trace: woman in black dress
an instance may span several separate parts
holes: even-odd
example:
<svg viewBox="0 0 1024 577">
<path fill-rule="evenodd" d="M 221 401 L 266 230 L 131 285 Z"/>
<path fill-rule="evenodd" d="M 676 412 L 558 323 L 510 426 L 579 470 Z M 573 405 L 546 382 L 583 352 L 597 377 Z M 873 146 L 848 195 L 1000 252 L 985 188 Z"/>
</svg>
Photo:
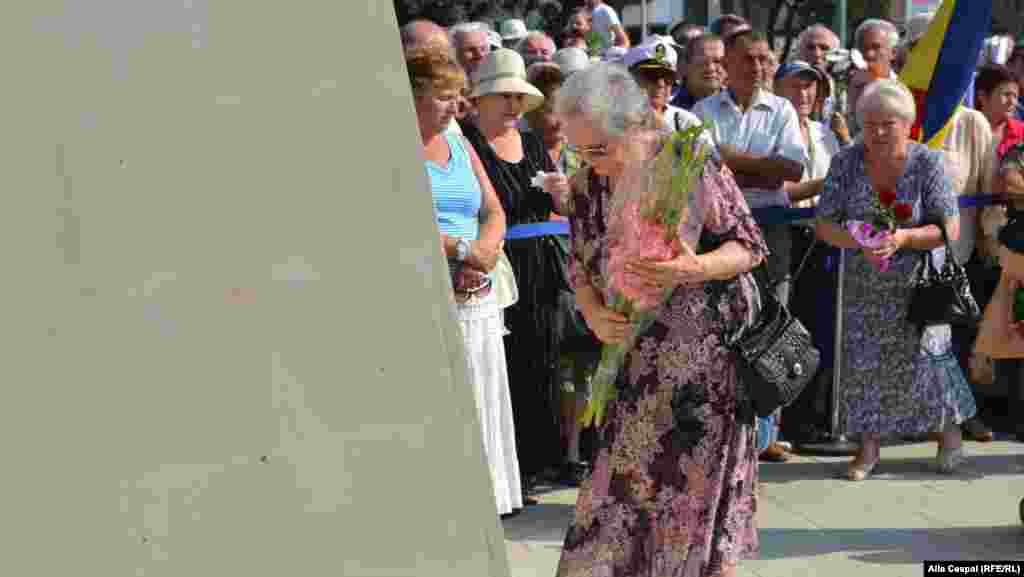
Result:
<svg viewBox="0 0 1024 577">
<path fill-rule="evenodd" d="M 558 247 L 551 236 L 507 239 L 505 249 L 514 272 L 519 292 L 519 301 L 504 312 L 509 333 L 505 339 L 511 397 L 517 441 L 517 448 L 524 487 L 526 492 L 561 461 L 557 390 L 555 379 L 558 357 L 557 334 L 554 327 L 557 320 L 559 293 L 567 289 Z M 555 174 L 556 170 L 539 137 L 519 130 L 521 115 L 543 104 L 543 95 L 527 82 L 523 59 L 513 50 L 501 49 L 491 52 L 479 68 L 473 82 L 477 114 L 467 122 L 460 122 L 461 129 L 479 155 L 503 205 L 509 228 L 519 225 L 547 222 L 555 208 L 552 195 L 531 184 L 538 171 Z M 547 178 L 546 189 L 557 193 L 558 189 L 569 190 L 564 175 Z"/>
</svg>

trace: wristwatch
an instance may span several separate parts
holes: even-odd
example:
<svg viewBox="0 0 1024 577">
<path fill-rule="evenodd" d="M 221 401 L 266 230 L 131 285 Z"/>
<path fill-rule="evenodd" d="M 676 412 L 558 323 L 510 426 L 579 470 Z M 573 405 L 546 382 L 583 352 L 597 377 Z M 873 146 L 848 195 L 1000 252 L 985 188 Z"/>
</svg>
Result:
<svg viewBox="0 0 1024 577">
<path fill-rule="evenodd" d="M 464 238 L 458 238 L 456 242 L 456 254 L 455 259 L 459 262 L 465 261 L 469 256 L 471 252 L 471 242 Z"/>
</svg>

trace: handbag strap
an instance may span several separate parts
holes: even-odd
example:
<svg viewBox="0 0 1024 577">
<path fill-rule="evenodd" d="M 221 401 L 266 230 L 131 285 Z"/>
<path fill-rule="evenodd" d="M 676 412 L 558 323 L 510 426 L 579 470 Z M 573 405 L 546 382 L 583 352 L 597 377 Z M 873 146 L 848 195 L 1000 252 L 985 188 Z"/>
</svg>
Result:
<svg viewBox="0 0 1024 577">
<path fill-rule="evenodd" d="M 944 220 L 940 219 L 937 223 L 933 223 L 940 229 L 945 249 L 944 267 L 952 265 L 956 266 L 960 266 L 956 259 L 956 255 L 954 251 L 947 233 L 946 224 Z M 923 259 L 926 267 L 938 271 L 937 267 L 934 266 L 934 262 L 932 258 L 932 250 L 923 250 Z"/>
<path fill-rule="evenodd" d="M 803 255 L 801 262 L 795 273 L 786 275 L 779 279 L 766 283 L 766 287 L 770 290 L 774 288 L 783 282 L 789 282 L 791 285 L 796 283 L 803 272 L 807 264 L 809 258 L 818 243 L 817 235 L 815 235 L 814 239 Z"/>
</svg>

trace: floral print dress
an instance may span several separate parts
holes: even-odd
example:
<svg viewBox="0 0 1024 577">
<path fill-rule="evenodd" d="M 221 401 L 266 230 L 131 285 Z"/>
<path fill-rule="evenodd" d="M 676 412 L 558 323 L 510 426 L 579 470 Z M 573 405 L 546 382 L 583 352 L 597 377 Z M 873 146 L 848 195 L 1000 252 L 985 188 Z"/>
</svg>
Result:
<svg viewBox="0 0 1024 577">
<path fill-rule="evenodd" d="M 851 436 L 867 433 L 902 435 L 942 431 L 949 425 L 961 423 L 976 413 L 975 401 L 952 349 L 951 327 L 947 325 L 930 326 L 922 332 L 906 321 L 911 295 L 909 283 L 922 251 L 902 250 L 892 257 L 888 271 L 881 272 L 859 251 L 847 251 L 843 291 L 843 336 L 839 412 L 841 428 Z M 950 180 L 945 176 L 942 153 L 912 142 L 902 177 L 897 184 L 897 202 L 913 205 L 913 219 L 902 227 L 915 227 L 958 216 L 958 202 Z M 863 143 L 859 143 L 840 152 L 833 160 L 818 206 L 817 218 L 838 223 L 848 220 L 870 221 L 873 216 L 872 201 L 875 195 L 865 171 Z M 933 263 L 941 267 L 945 254 L 945 247 L 932 250 Z"/>
<path fill-rule="evenodd" d="M 724 336 L 738 329 L 750 314 L 754 285 L 749 273 L 729 281 L 713 281 L 700 285 L 679 287 L 659 310 L 657 320 L 638 340 L 618 377 L 619 397 L 608 405 L 607 420 L 602 424 L 593 471 L 581 485 L 574 518 L 567 533 L 557 574 L 561 577 L 705 577 L 758 554 L 759 546 L 755 520 L 757 473 L 753 411 L 738 399 L 734 356 L 723 344 Z M 742 195 L 727 167 L 709 159 L 698 189 L 690 197 L 690 215 L 680 238 L 701 253 L 727 241 L 737 241 L 762 258 L 768 251 Z M 588 283 L 603 292 L 608 254 L 607 219 L 611 194 L 607 179 L 584 169 L 574 178 L 570 222 L 572 249 L 571 269 L 575 284 Z"/>
</svg>

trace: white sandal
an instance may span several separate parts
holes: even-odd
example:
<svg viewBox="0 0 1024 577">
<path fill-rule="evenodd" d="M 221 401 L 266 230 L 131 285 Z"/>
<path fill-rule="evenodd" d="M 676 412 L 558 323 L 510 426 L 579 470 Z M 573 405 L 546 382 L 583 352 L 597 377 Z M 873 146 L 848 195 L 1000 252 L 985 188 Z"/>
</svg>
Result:
<svg viewBox="0 0 1024 577">
<path fill-rule="evenodd" d="M 935 460 L 935 466 L 938 472 L 945 474 L 954 474 L 966 459 L 962 445 L 952 449 L 940 448 Z"/>
</svg>

